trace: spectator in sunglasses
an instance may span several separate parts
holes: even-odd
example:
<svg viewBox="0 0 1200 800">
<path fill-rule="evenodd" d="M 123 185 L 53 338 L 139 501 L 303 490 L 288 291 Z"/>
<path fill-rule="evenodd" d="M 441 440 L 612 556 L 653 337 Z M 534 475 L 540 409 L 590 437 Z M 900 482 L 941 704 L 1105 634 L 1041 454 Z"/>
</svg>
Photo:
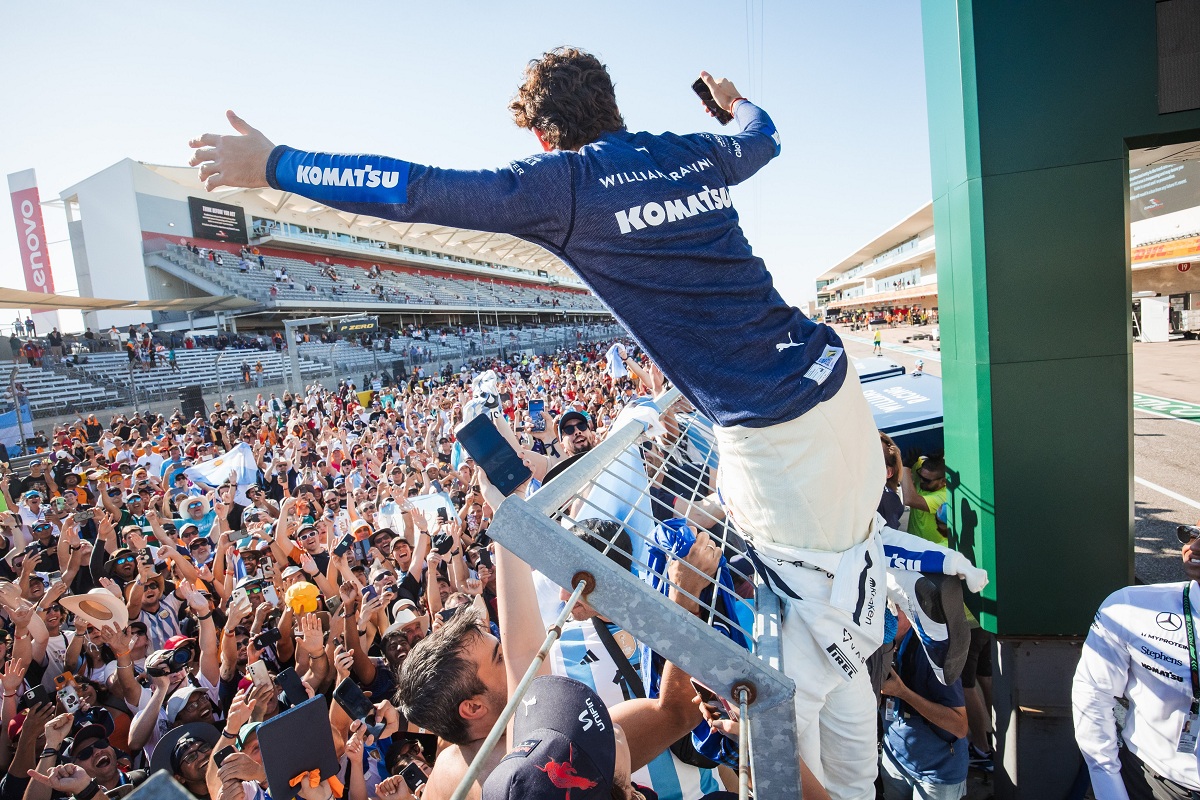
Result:
<svg viewBox="0 0 1200 800">
<path fill-rule="evenodd" d="M 189 522 L 194 523 L 197 527 L 199 535 L 208 536 L 216 520 L 216 512 L 203 497 L 191 496 L 179 504 L 182 517 L 174 521 L 177 529 Z"/>
<path fill-rule="evenodd" d="M 563 448 L 567 456 L 579 455 L 588 451 L 597 444 L 597 438 L 589 419 L 583 412 L 571 410 L 564 413 L 559 420 L 559 434 L 562 438 Z"/>
<path fill-rule="evenodd" d="M 211 563 L 214 553 L 211 542 L 208 538 L 202 537 L 195 537 L 188 543 L 188 547 L 190 556 L 197 567 L 203 567 Z"/>
<path fill-rule="evenodd" d="M 98 724 L 86 725 L 78 731 L 64 755 L 65 759 L 83 769 L 91 780 L 95 781 L 105 791 L 129 784 L 130 780 L 122 770 L 104 727 Z"/>
</svg>

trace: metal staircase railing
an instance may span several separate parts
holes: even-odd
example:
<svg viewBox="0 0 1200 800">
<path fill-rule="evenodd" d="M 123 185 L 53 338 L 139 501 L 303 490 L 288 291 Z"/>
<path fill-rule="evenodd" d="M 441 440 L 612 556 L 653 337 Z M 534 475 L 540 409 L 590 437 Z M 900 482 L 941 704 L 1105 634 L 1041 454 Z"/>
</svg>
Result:
<svg viewBox="0 0 1200 800">
<path fill-rule="evenodd" d="M 671 487 L 685 507 L 675 506 L 675 513 L 706 526 L 716 522 L 702 501 L 712 488 L 716 449 L 709 424 L 693 412 L 679 413 L 683 402 L 673 389 L 654 402 L 656 411 L 668 430 L 646 451 L 646 425 L 635 421 L 616 429 L 601 443 L 528 498 L 510 497 L 498 509 L 488 534 L 561 587 L 575 588 L 581 580 L 590 584 L 586 602 L 667 659 L 742 708 L 742 729 L 749 732 L 741 743 L 741 765 L 749 769 L 743 777 L 742 797 L 746 797 L 745 781 L 751 774 L 756 797 L 801 800 L 800 775 L 794 705 L 795 684 L 782 671 L 780 601 L 768 588 L 729 564 L 735 578 L 755 582 L 754 600 L 714 601 L 722 593 L 712 578 L 697 600 L 710 623 L 684 610 L 645 580 L 652 571 L 669 583 L 665 568 L 653 570 L 647 555 L 655 544 L 652 488 Z M 638 574 L 630 573 L 566 529 L 593 516 L 615 520 L 628 532 L 634 547 L 629 555 Z M 710 533 L 729 559 L 745 553 L 739 536 L 724 525 L 712 524 Z M 713 621 L 753 642 L 751 652 L 713 626 Z"/>
</svg>

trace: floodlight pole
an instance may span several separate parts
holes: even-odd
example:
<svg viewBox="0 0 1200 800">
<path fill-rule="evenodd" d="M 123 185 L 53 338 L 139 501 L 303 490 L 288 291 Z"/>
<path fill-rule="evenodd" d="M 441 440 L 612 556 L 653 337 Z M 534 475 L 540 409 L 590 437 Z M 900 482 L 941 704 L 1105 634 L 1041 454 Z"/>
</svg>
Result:
<svg viewBox="0 0 1200 800">
<path fill-rule="evenodd" d="M 296 330 L 307 325 L 323 325 L 329 322 L 329 317 L 313 317 L 290 320 L 284 320 L 285 336 L 289 357 L 290 377 L 288 384 L 291 391 L 298 392 L 302 391 L 301 373 L 295 334 Z"/>
<path fill-rule="evenodd" d="M 22 415 L 22 408 L 21 399 L 17 391 L 17 383 L 16 379 L 19 371 L 19 365 L 14 365 L 10 372 L 10 392 L 13 399 L 17 422 L 19 439 L 18 443 L 20 454 L 25 454 L 26 440 Z"/>
<path fill-rule="evenodd" d="M 481 307 L 479 284 L 478 278 L 474 280 L 475 288 L 475 307 L 477 318 L 477 323 L 481 337 L 480 344 L 480 356 L 484 356 L 484 350 L 485 346 L 480 307 Z"/>
<path fill-rule="evenodd" d="M 134 361 L 128 361 L 129 383 L 134 407 L 135 415 L 140 413 L 140 409 L 137 394 L 137 389 L 134 376 Z"/>
</svg>

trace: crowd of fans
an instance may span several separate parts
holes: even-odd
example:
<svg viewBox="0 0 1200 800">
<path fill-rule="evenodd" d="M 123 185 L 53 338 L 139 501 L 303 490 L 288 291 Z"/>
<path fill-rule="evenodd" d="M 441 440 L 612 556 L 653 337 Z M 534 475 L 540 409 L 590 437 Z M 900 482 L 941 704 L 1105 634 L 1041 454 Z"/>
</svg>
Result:
<svg viewBox="0 0 1200 800">
<path fill-rule="evenodd" d="M 0 715 L 0 756 L 6 766 L 0 796 L 44 798 L 53 790 L 85 797 L 135 784 L 151 771 L 165 768 L 198 797 L 270 795 L 254 728 L 293 703 L 278 683 L 296 676 L 307 694 L 327 694 L 347 679 L 365 691 L 374 705 L 372 734 L 332 702 L 329 720 L 351 797 L 447 796 L 461 773 L 462 751 L 487 731 L 503 703 L 504 685 L 455 689 L 489 698 L 485 717 L 464 719 L 437 689 L 470 642 L 505 640 L 505 659 L 530 663 L 521 646 L 545 633 L 527 582 L 508 593 L 524 629 L 510 629 L 495 565 L 501 558 L 486 534 L 497 496 L 469 459 L 454 455 L 452 438 L 478 369 L 498 369 L 499 409 L 539 459 L 565 458 L 591 449 L 630 398 L 662 382 L 659 373 L 629 362 L 645 380 L 605 376 L 604 345 L 543 357 L 481 362 L 455 377 L 408 381 L 379 391 L 368 401 L 348 382 L 237 408 L 219 401 L 208 416 L 115 417 L 105 426 L 94 416 L 54 431 L 51 458 L 33 462 L 28 475 L 6 474 L 0 482 L 6 509 L 0 516 L 0 607 L 4 697 Z M 668 667 L 659 700 L 637 711 L 626 732 L 636 772 L 699 721 L 690 688 L 680 689 Z M 251 482 L 234 472 L 209 486 L 193 471 L 244 449 L 251 453 Z M 544 430 L 535 432 L 528 401 L 544 401 Z M 441 788 L 424 788 L 441 764 Z M 444 497 L 440 515 L 426 512 Z"/>
<path fill-rule="evenodd" d="M 255 727 L 298 701 L 285 690 L 331 695 L 347 680 L 365 693 L 374 708 L 368 720 L 353 719 L 334 701 L 327 719 L 353 800 L 449 797 L 542 640 L 544 625 L 532 572 L 488 538 L 489 521 L 502 498 L 453 440 L 480 374 L 495 371 L 497 407 L 543 481 L 556 462 L 580 455 L 601 441 L 625 407 L 663 388 L 663 378 L 648 360 L 602 342 L 544 356 L 465 362 L 460 373 L 363 380 L 369 396 L 350 381 L 244 404 L 217 401 L 208 416 L 115 417 L 105 426 L 94 415 L 53 432 L 50 457 L 0 481 L 8 511 L 0 516 L 0 617 L 4 618 L 0 753 L 7 765 L 0 796 L 42 800 L 52 790 L 84 797 L 92 784 L 111 794 L 163 768 L 199 797 L 270 797 Z M 655 672 L 656 699 L 641 701 L 588 623 L 599 614 L 580 602 L 568 624 L 585 631 L 594 687 L 569 686 L 596 700 L 621 730 L 629 761 L 614 772 L 612 796 L 694 799 L 737 782 L 737 710 L 700 704 L 684 673 L 667 662 Z M 883 781 L 962 785 L 972 751 L 979 766 L 990 762 L 987 711 L 973 709 L 970 748 L 963 684 L 988 673 L 988 640 L 981 630 L 971 651 L 984 662 L 949 687 L 934 678 L 901 614 L 895 672 L 884 663 L 875 685 L 884 695 Z M 945 465 L 935 456 L 907 469 L 884 436 L 888 481 L 879 510 L 891 525 L 945 544 Z M 722 553 L 700 529 L 689 572 L 672 563 L 667 572 L 683 588 L 697 571 L 713 576 Z M 248 450 L 250 477 L 235 470 L 207 483 L 195 470 Z M 699 725 L 719 741 L 688 758 L 670 747 Z M 655 487 L 657 505 L 671 510 L 684 482 Z M 576 532 L 593 544 L 623 535 L 615 525 Z M 578 666 L 559 654 L 555 669 L 578 678 Z M 472 796 L 507 749 L 500 746 Z M 559 691 L 539 678 L 533 691 Z M 443 334 L 413 330 L 419 340 Z"/>
</svg>

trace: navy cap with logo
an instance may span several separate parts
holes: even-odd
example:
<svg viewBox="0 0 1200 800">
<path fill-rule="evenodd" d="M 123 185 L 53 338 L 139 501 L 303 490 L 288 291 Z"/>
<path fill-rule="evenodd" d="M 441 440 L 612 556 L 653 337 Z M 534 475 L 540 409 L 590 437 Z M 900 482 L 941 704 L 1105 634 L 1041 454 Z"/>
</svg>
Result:
<svg viewBox="0 0 1200 800">
<path fill-rule="evenodd" d="M 611 797 L 616 759 L 615 733 L 608 710 L 598 695 L 583 683 L 563 676 L 544 676 L 534 680 L 515 714 L 513 741 L 517 743 L 489 776 L 483 787 L 483 800 L 578 800 L 606 800 Z"/>
</svg>

